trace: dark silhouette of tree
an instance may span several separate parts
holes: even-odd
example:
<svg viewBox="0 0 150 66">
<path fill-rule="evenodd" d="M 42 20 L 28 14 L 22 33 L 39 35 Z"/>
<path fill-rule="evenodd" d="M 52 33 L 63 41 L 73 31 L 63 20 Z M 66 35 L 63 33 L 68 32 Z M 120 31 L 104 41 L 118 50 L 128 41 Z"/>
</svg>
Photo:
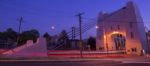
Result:
<svg viewBox="0 0 150 66">
<path fill-rule="evenodd" d="M 0 32 L 0 39 L 2 39 L 2 34 L 4 33 Z"/>
<path fill-rule="evenodd" d="M 7 38 L 12 39 L 16 42 L 17 40 L 17 34 L 18 36 L 17 31 L 16 33 L 13 29 L 9 28 L 8 28 L 6 32 Z"/>
<path fill-rule="evenodd" d="M 27 40 L 33 40 L 33 42 L 37 42 L 36 41 L 39 36 L 40 35 L 38 31 L 34 29 L 27 31 L 22 32 L 20 35 L 11 28 L 8 28 L 6 31 L 2 32 L 0 32 L 0 40 L 6 40 L 7 42 L 11 42 L 12 45 L 14 43 L 16 45 L 18 35 L 19 37 L 19 43 L 17 45 L 19 46 L 26 43 Z"/>
<path fill-rule="evenodd" d="M 70 48 L 69 38 L 66 31 L 64 29 L 59 35 L 58 41 L 60 44 L 64 44 L 64 48 Z"/>
<path fill-rule="evenodd" d="M 50 37 L 50 36 L 47 32 L 45 33 L 44 33 L 43 37 L 46 38 Z"/>
<path fill-rule="evenodd" d="M 90 49 L 92 50 L 96 50 L 96 39 L 93 37 L 89 37 L 87 43 L 87 45 L 90 45 Z"/>
<path fill-rule="evenodd" d="M 27 40 L 33 40 L 34 44 L 37 40 L 37 39 L 39 36 L 40 35 L 38 31 L 34 29 L 33 30 L 25 31 L 21 33 L 19 40 L 19 46 L 26 43 Z"/>
<path fill-rule="evenodd" d="M 6 40 L 7 39 L 5 33 L 4 32 L 0 32 L 0 39 L 2 40 Z"/>
<path fill-rule="evenodd" d="M 7 40 L 8 39 L 12 39 L 14 41 L 18 40 L 17 39 L 17 32 L 16 32 L 11 28 L 9 28 L 5 31 L 0 33 L 0 39 Z"/>
<path fill-rule="evenodd" d="M 48 48 L 48 47 L 52 46 L 52 37 L 46 32 L 43 36 L 45 39 L 46 37 L 47 45 L 47 50 Z"/>
<path fill-rule="evenodd" d="M 64 29 L 60 34 L 59 36 L 61 40 L 65 40 L 69 39 L 66 31 Z"/>
<path fill-rule="evenodd" d="M 7 45 L 5 44 L 1 45 L 1 48 L 7 48 L 8 49 L 16 47 L 17 35 L 18 35 L 17 32 L 15 32 L 12 28 L 8 28 L 6 31 L 2 32 L 0 32 L 0 41 L 1 39 L 2 43 L 6 43 L 7 41 Z"/>
</svg>

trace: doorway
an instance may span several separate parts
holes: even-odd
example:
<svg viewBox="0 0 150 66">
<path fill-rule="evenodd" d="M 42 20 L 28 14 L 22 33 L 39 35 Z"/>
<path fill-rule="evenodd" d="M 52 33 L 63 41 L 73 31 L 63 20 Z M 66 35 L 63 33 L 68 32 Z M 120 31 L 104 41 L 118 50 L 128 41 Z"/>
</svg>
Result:
<svg viewBox="0 0 150 66">
<path fill-rule="evenodd" d="M 113 34 L 112 37 L 113 42 L 115 46 L 115 49 L 118 50 L 125 50 L 125 43 L 126 45 L 125 41 L 126 43 L 125 37 L 121 34 Z"/>
</svg>

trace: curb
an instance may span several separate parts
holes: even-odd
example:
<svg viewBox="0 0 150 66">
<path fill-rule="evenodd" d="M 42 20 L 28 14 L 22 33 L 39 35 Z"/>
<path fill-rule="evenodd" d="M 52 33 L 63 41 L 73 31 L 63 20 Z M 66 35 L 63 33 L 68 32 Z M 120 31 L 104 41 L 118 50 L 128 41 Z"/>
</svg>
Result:
<svg viewBox="0 0 150 66">
<path fill-rule="evenodd" d="M 135 61 L 122 61 L 122 63 L 145 63 L 150 64 L 150 61 L 148 62 L 149 61 L 145 62 Z"/>
</svg>

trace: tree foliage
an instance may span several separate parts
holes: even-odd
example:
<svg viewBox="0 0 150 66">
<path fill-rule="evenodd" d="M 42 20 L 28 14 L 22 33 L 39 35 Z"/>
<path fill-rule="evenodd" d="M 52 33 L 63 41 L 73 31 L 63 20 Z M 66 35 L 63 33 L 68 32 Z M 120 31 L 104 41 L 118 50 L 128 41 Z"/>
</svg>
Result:
<svg viewBox="0 0 150 66">
<path fill-rule="evenodd" d="M 47 48 L 51 46 L 52 44 L 52 38 L 47 32 L 45 33 L 44 33 L 43 37 L 46 38 L 47 44 Z"/>
<path fill-rule="evenodd" d="M 47 33 L 48 32 L 44 33 L 43 37 L 45 38 L 49 38 L 51 36 Z"/>
<path fill-rule="evenodd" d="M 6 31 L 2 32 L 0 32 L 0 39 L 1 43 L 6 43 L 7 41 L 7 45 L 5 44 L 1 44 L 0 48 L 10 49 L 16 47 L 17 36 L 18 36 L 17 32 L 15 32 L 12 28 L 8 28 Z"/>
<path fill-rule="evenodd" d="M 0 40 L 10 40 L 14 42 L 17 42 L 18 36 L 19 38 L 19 40 L 17 45 L 19 46 L 26 43 L 27 40 L 33 40 L 33 42 L 37 42 L 36 41 L 39 36 L 39 32 L 38 31 L 34 29 L 27 31 L 22 32 L 20 35 L 15 31 L 11 28 L 8 28 L 6 31 L 2 32 L 0 32 Z"/>
<path fill-rule="evenodd" d="M 66 31 L 64 30 L 60 33 L 58 41 L 62 42 L 69 39 L 69 38 Z"/>
<path fill-rule="evenodd" d="M 15 32 L 12 28 L 8 28 L 6 31 L 2 32 L 0 32 L 0 39 L 3 40 L 12 39 L 14 41 L 18 40 L 17 39 L 17 34 L 18 36 L 17 32 Z"/>
<path fill-rule="evenodd" d="M 64 48 L 70 48 L 69 38 L 66 31 L 65 30 L 61 30 L 63 31 L 59 34 L 58 42 L 61 44 L 64 44 Z"/>
<path fill-rule="evenodd" d="M 96 39 L 93 37 L 89 37 L 87 43 L 89 46 L 90 44 L 90 49 L 92 50 L 96 50 Z"/>
<path fill-rule="evenodd" d="M 34 29 L 31 30 L 22 32 L 19 37 L 19 43 L 18 41 L 19 45 L 25 44 L 27 40 L 33 40 L 33 42 L 37 42 L 36 41 L 39 36 L 40 35 L 38 31 Z"/>
</svg>

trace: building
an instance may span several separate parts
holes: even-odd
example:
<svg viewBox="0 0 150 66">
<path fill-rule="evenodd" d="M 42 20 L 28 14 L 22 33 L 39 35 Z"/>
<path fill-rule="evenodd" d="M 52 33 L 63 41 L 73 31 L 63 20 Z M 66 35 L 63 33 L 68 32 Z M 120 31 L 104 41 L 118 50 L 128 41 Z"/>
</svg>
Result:
<svg viewBox="0 0 150 66">
<path fill-rule="evenodd" d="M 128 54 L 135 54 L 139 55 L 146 51 L 147 51 L 147 47 L 148 47 L 146 39 L 145 30 L 145 29 L 142 18 L 138 9 L 136 5 L 131 1 L 129 1 L 126 5 L 126 6 L 114 12 L 109 14 L 107 13 L 102 12 L 98 15 L 98 19 L 97 26 L 98 26 L 97 31 L 96 46 L 97 50 L 106 51 L 123 51 L 127 53 Z"/>
</svg>

